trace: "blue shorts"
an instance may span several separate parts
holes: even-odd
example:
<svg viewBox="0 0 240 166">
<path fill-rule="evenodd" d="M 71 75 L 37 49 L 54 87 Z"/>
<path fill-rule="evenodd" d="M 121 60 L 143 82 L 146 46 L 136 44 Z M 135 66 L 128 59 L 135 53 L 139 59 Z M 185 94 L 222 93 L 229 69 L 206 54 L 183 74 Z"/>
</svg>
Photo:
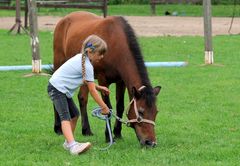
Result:
<svg viewBox="0 0 240 166">
<path fill-rule="evenodd" d="M 48 94 L 52 101 L 56 111 L 57 112 L 59 116 L 61 121 L 65 120 L 70 121 L 72 118 L 77 117 L 79 116 L 79 112 L 78 109 L 75 104 L 72 98 L 68 98 L 65 94 L 57 90 L 50 82 L 48 85 Z"/>
</svg>

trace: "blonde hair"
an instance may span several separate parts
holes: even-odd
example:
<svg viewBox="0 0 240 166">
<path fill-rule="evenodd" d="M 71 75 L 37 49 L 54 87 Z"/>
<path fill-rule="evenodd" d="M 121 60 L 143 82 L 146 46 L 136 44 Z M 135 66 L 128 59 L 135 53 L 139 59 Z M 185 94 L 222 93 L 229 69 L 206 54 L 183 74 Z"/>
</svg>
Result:
<svg viewBox="0 0 240 166">
<path fill-rule="evenodd" d="M 90 48 L 93 53 L 97 52 L 101 55 L 105 54 L 107 50 L 107 45 L 105 41 L 96 35 L 91 35 L 87 37 L 84 41 L 82 45 L 82 50 L 81 48 L 82 56 L 82 73 L 83 83 L 86 83 L 86 73 L 85 62 L 87 54 L 87 49 L 89 49 Z"/>
</svg>

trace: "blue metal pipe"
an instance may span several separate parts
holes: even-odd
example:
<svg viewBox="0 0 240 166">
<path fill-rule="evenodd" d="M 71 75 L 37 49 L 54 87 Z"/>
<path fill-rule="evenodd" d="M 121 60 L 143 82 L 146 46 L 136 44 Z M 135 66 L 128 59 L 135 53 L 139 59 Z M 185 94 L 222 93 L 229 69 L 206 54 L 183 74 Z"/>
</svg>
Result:
<svg viewBox="0 0 240 166">
<path fill-rule="evenodd" d="M 185 62 L 145 62 L 145 65 L 148 67 L 180 67 L 185 66 L 189 63 Z M 0 66 L 0 71 L 10 71 L 27 70 L 32 70 L 32 65 L 21 65 L 19 66 Z M 46 69 L 47 70 L 53 68 L 53 65 L 52 64 L 49 64 L 45 65 L 41 65 L 42 69 Z"/>
</svg>

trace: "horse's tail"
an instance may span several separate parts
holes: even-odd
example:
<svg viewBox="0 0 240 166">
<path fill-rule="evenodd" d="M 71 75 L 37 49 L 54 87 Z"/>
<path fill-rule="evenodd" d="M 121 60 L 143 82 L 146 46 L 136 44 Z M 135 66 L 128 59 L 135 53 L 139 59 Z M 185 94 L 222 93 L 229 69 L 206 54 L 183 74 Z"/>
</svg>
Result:
<svg viewBox="0 0 240 166">
<path fill-rule="evenodd" d="M 70 23 L 70 19 L 66 17 L 64 18 L 58 22 L 54 31 L 53 49 L 54 53 L 54 60 L 53 64 L 54 64 L 53 70 L 55 71 L 65 62 L 66 56 L 66 39 L 68 30 Z"/>
<path fill-rule="evenodd" d="M 52 75 L 54 73 L 54 69 L 52 65 L 49 65 L 47 69 L 44 70 L 47 74 Z"/>
</svg>

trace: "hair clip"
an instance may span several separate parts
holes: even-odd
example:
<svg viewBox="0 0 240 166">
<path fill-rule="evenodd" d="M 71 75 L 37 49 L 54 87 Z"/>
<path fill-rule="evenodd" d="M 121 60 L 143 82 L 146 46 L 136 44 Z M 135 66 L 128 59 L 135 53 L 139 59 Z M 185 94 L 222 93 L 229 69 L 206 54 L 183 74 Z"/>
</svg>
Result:
<svg viewBox="0 0 240 166">
<path fill-rule="evenodd" d="M 90 42 L 89 42 L 85 45 L 85 49 L 89 48 L 93 50 L 94 51 L 96 47 Z"/>
<path fill-rule="evenodd" d="M 92 43 L 90 42 L 89 42 L 86 44 L 86 48 L 93 47 Z"/>
</svg>

